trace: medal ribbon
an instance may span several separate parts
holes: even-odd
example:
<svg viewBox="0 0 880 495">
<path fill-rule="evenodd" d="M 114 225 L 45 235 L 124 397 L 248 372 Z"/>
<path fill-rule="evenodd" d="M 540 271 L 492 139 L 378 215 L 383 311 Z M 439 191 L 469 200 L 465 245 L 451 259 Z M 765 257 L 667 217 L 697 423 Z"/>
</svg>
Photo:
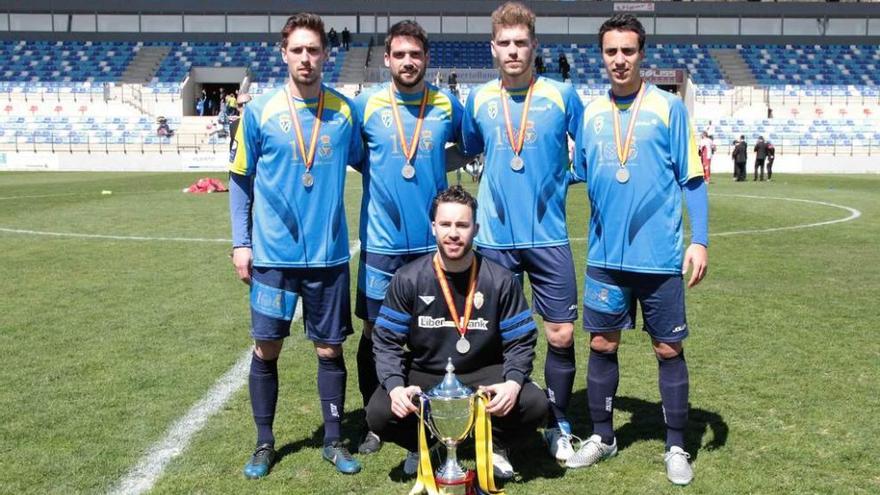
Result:
<svg viewBox="0 0 880 495">
<path fill-rule="evenodd" d="M 613 121 L 614 125 L 614 135 L 618 158 L 622 169 L 625 165 L 628 159 L 634 134 L 634 129 L 643 96 L 645 92 L 645 84 L 642 83 L 632 107 L 632 114 L 629 120 L 625 143 L 621 146 L 620 111 L 613 93 L 611 92 Z"/>
<path fill-rule="evenodd" d="M 324 92 L 322 87 L 319 97 L 317 111 L 315 117 L 315 122 L 312 131 L 308 151 L 306 150 L 303 132 L 294 104 L 292 103 L 293 97 L 288 87 L 287 90 L 287 101 L 295 133 L 300 151 L 300 155 L 305 165 L 307 172 L 309 171 L 314 161 L 317 140 L 322 121 L 322 117 L 324 108 Z"/>
<path fill-rule="evenodd" d="M 400 117 L 393 85 L 389 85 L 389 93 L 392 110 L 402 149 L 408 163 L 412 164 L 412 160 L 416 153 L 421 129 L 423 124 L 425 111 L 428 98 L 428 88 L 425 87 L 420 104 L 419 112 L 414 132 L 411 143 L 407 143 L 402 119 Z"/>
<path fill-rule="evenodd" d="M 516 139 L 514 136 L 510 114 L 509 105 L 507 101 L 508 95 L 507 91 L 501 83 L 501 100 L 505 119 L 506 129 L 509 141 L 515 155 L 519 156 L 524 143 L 526 124 L 531 100 L 536 79 L 532 78 L 528 88 L 520 121 L 520 125 Z"/>
<path fill-rule="evenodd" d="M 477 262 L 475 257 L 472 261 L 469 278 L 468 291 L 466 298 L 464 316 L 460 317 L 456 308 L 452 294 L 445 276 L 445 272 L 440 264 L 439 254 L 436 254 L 433 260 L 434 268 L 449 311 L 454 321 L 459 334 L 463 338 L 466 334 L 468 330 L 467 326 L 471 316 L 473 308 L 473 301 L 475 293 L 476 285 Z"/>
</svg>

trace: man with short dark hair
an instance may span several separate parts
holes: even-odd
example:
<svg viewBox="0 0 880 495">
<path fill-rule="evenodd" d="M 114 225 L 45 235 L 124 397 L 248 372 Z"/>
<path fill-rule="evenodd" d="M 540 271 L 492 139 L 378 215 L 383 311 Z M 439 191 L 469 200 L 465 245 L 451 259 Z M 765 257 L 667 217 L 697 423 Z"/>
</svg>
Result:
<svg viewBox="0 0 880 495">
<path fill-rule="evenodd" d="M 447 159 L 446 144 L 459 141 L 462 106 L 458 99 L 424 80 L 429 60 L 429 44 L 426 32 L 416 21 L 404 20 L 391 26 L 385 40 L 385 63 L 391 73 L 391 82 L 374 86 L 355 98 L 355 106 L 362 118 L 362 134 L 368 150 L 365 162 L 357 167 L 362 174 L 363 188 L 360 221 L 361 254 L 358 274 L 356 315 L 365 322 L 357 353 L 359 387 L 365 406 L 378 386 L 371 336 L 373 327 L 392 276 L 401 266 L 436 249 L 428 209 L 434 196 L 447 188 L 447 169 L 458 166 L 457 158 Z M 379 436 L 367 432 L 358 450 L 364 455 L 377 451 L 381 445 Z"/>
<path fill-rule="evenodd" d="M 613 426 L 613 407 L 619 382 L 618 350 L 623 330 L 635 328 L 636 303 L 641 307 L 645 331 L 650 335 L 658 366 L 658 381 L 666 430 L 664 462 L 668 479 L 677 485 L 689 484 L 694 475 L 683 445 L 688 416 L 689 377 L 682 344 L 689 332 L 685 311 L 683 275 L 690 266 L 693 270 L 686 287 L 696 286 L 705 275 L 708 263 L 708 199 L 693 132 L 682 100 L 641 79 L 639 68 L 644 58 L 645 32 L 640 22 L 630 14 L 617 14 L 603 24 L 599 33 L 600 49 L 611 86 L 607 96 L 595 99 L 587 106 L 577 139 L 574 175 L 586 181 L 590 204 L 589 245 L 583 302 L 583 326 L 590 334 L 587 399 L 594 433 L 565 464 L 571 468 L 591 466 L 618 453 Z M 685 251 L 682 223 L 682 198 L 687 205 L 691 226 L 691 242 Z"/>
<path fill-rule="evenodd" d="M 291 325 L 298 301 L 301 297 L 305 336 L 314 343 L 317 360 L 317 385 L 324 427 L 322 457 L 344 474 L 358 473 L 361 467 L 342 442 L 341 433 L 347 373 L 341 345 L 353 331 L 350 316 L 349 248 L 343 196 L 347 165 L 361 162 L 363 154 L 357 113 L 345 96 L 322 84 L 322 70 L 328 54 L 323 22 L 318 15 L 302 13 L 290 17 L 281 32 L 281 57 L 287 65 L 288 79 L 285 85 L 258 97 L 246 107 L 231 151 L 230 178 L 230 206 L 233 240 L 233 265 L 240 279 L 250 285 L 251 335 L 255 342 L 249 377 L 250 398 L 257 431 L 257 447 L 243 471 L 248 479 L 267 475 L 275 456 L 273 427 L 279 387 L 278 359 Z"/>
<path fill-rule="evenodd" d="M 536 327 L 518 281 L 511 272 L 474 251 L 472 241 L 479 228 L 475 218 L 476 200 L 459 185 L 437 194 L 431 206 L 432 228 L 436 238 L 437 252 L 420 257 L 398 270 L 393 277 L 373 332 L 377 369 L 382 388 L 376 390 L 367 407 L 367 419 L 372 430 L 408 450 L 403 470 L 410 475 L 415 474 L 418 465 L 416 408 L 412 399 L 423 390 L 428 390 L 441 381 L 447 361 L 451 357 L 458 378 L 467 386 L 479 387 L 491 397 L 486 409 L 493 417 L 493 475 L 508 479 L 515 473 L 507 458 L 507 450 L 519 443 L 543 421 L 547 412 L 547 402 L 543 391 L 529 379 L 535 354 Z"/>
</svg>

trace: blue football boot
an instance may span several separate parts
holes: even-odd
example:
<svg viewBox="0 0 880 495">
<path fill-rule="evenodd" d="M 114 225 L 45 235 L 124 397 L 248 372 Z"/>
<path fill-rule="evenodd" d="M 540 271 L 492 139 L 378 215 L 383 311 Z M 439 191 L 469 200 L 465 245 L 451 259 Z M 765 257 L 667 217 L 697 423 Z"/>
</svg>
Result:
<svg viewBox="0 0 880 495">
<path fill-rule="evenodd" d="M 361 471 L 361 464 L 355 459 L 352 456 L 345 446 L 341 442 L 337 441 L 324 447 L 322 451 L 323 458 L 329 462 L 335 465 L 338 472 L 345 474 L 355 474 Z"/>
<path fill-rule="evenodd" d="M 268 474 L 275 457 L 276 453 L 271 444 L 260 444 L 256 449 L 254 453 L 244 468 L 243 473 L 247 479 L 256 479 L 264 477 Z"/>
</svg>

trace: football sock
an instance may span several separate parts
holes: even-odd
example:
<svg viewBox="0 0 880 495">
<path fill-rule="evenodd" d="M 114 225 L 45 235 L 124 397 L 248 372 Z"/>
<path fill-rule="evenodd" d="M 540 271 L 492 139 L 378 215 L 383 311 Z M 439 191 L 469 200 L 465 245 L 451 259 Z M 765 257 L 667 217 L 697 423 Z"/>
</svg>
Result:
<svg viewBox="0 0 880 495">
<path fill-rule="evenodd" d="M 375 360 L 373 352 L 373 347 L 371 339 L 362 334 L 360 338 L 357 353 L 358 386 L 363 399 L 363 406 L 366 407 L 373 394 L 379 385 L 377 376 Z"/>
<path fill-rule="evenodd" d="M 548 343 L 547 352 L 544 371 L 550 410 L 548 422 L 548 427 L 553 427 L 567 419 L 565 414 L 571 395 L 576 371 L 575 352 L 573 345 L 565 348 L 554 346 Z"/>
<path fill-rule="evenodd" d="M 619 380 L 619 368 L 617 352 L 603 353 L 591 350 L 589 360 L 587 379 L 587 389 L 588 403 L 591 419 L 593 423 L 593 433 L 601 436 L 603 443 L 610 444 L 614 441 L 613 420 L 613 401 L 617 391 Z"/>
<path fill-rule="evenodd" d="M 659 359 L 659 386 L 665 422 L 667 427 L 666 440 L 666 451 L 673 446 L 684 447 L 684 434 L 688 419 L 688 407 L 689 379 L 686 361 L 683 352 L 676 357 L 669 359 Z"/>
<path fill-rule="evenodd" d="M 274 444 L 273 424 L 278 394 L 279 382 L 278 377 L 277 360 L 264 360 L 253 353 L 251 363 L 249 377 L 249 390 L 254 420 L 257 431 L 257 444 Z"/>
<path fill-rule="evenodd" d="M 341 421 L 344 410 L 345 390 L 347 375 L 344 358 L 341 354 L 335 358 L 326 358 L 318 357 L 317 385 L 322 408 L 324 424 L 324 446 L 341 439 Z"/>
</svg>

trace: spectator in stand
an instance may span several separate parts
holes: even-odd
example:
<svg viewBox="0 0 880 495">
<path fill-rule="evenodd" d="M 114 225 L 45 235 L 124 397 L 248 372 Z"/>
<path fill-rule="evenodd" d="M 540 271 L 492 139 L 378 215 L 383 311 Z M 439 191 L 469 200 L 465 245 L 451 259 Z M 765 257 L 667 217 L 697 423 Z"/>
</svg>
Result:
<svg viewBox="0 0 880 495">
<path fill-rule="evenodd" d="M 219 95 L 218 102 L 219 104 L 218 109 L 219 107 L 218 115 L 227 115 L 227 109 L 225 89 L 222 86 L 219 91 Z"/>
<path fill-rule="evenodd" d="M 161 137 L 172 137 L 174 134 L 174 130 L 171 129 L 169 124 L 166 118 L 160 115 L 157 120 L 158 122 L 157 135 Z"/>
<path fill-rule="evenodd" d="M 775 148 L 771 141 L 767 141 L 767 160 L 766 164 L 767 168 L 767 182 L 772 181 L 772 169 L 775 158 Z"/>
<path fill-rule="evenodd" d="M 342 45 L 343 49 L 347 51 L 349 49 L 351 40 L 351 34 L 348 28 L 349 27 L 345 27 L 342 32 Z"/>
<path fill-rule="evenodd" d="M 329 32 L 328 33 L 328 38 L 331 47 L 335 47 L 339 46 L 339 35 L 335 28 L 331 28 Z"/>
<path fill-rule="evenodd" d="M 542 56 L 539 54 L 535 59 L 535 71 L 539 74 L 543 74 L 545 71 L 545 69 Z"/>
<path fill-rule="evenodd" d="M 459 94 L 457 88 L 457 75 L 454 69 L 449 74 L 447 82 L 448 84 L 449 90 L 452 94 L 458 98 Z"/>
<path fill-rule="evenodd" d="M 226 103 L 227 113 L 229 116 L 238 115 L 237 106 L 237 98 L 238 90 L 234 93 L 229 93 L 226 97 Z"/>
<path fill-rule="evenodd" d="M 199 98 L 196 103 L 196 113 L 200 116 L 204 116 L 205 114 L 207 103 L 207 95 L 205 90 L 203 89 Z"/>
<path fill-rule="evenodd" d="M 570 66 L 566 56 L 564 53 L 560 53 L 558 59 L 559 69 L 562 75 L 563 82 L 569 78 L 570 70 Z"/>
</svg>

